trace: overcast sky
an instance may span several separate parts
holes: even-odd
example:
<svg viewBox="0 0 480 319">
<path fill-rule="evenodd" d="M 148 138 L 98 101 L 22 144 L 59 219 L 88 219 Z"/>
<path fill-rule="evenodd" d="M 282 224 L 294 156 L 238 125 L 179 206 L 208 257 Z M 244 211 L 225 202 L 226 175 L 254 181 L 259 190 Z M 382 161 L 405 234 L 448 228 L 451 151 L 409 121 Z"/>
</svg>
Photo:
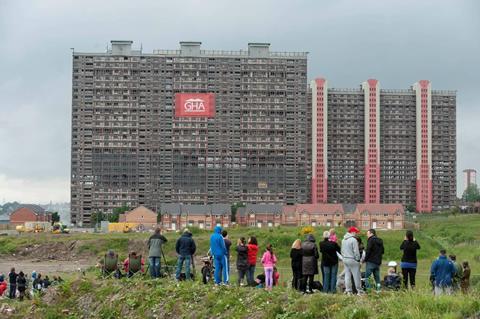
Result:
<svg viewBox="0 0 480 319">
<path fill-rule="evenodd" d="M 144 53 L 156 49 L 178 49 L 178 41 L 187 40 L 201 41 L 203 49 L 221 49 L 230 50 L 247 49 L 247 42 L 270 42 L 273 51 L 309 51 L 309 79 L 324 75 L 332 87 L 356 87 L 364 80 L 373 77 L 379 79 L 382 88 L 403 89 L 421 79 L 430 79 L 433 89 L 457 89 L 457 152 L 458 190 L 464 186 L 461 171 L 465 168 L 480 168 L 480 1 L 417 1 L 366 1 L 316 1 L 263 1 L 259 0 L 249 1 L 158 1 L 98 1 L 84 0 L 32 1 L 0 0 L 0 202 L 12 201 L 45 203 L 51 201 L 69 201 L 71 85 L 71 47 L 78 51 L 103 52 L 111 39 L 133 40 L 135 48 L 142 44 Z"/>
</svg>

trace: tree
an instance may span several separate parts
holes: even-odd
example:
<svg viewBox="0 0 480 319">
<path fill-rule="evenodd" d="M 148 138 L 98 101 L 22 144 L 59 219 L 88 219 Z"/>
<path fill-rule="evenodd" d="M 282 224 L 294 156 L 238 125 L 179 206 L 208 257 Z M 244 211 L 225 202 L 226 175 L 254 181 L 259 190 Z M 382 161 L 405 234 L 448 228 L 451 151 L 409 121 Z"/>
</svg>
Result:
<svg viewBox="0 0 480 319">
<path fill-rule="evenodd" d="M 52 221 L 53 223 L 58 222 L 60 222 L 60 217 L 58 213 L 59 212 L 55 212 L 53 213 L 52 214 Z"/>
<path fill-rule="evenodd" d="M 476 184 L 470 184 L 465 190 L 462 197 L 463 200 L 470 203 L 480 201 L 480 193 L 478 188 Z"/>
<path fill-rule="evenodd" d="M 101 223 L 101 221 L 102 221 L 106 220 L 106 216 L 101 212 L 93 212 L 91 215 L 91 224 L 97 225 Z"/>
<path fill-rule="evenodd" d="M 114 209 L 113 212 L 113 213 L 107 215 L 107 220 L 110 222 L 118 222 L 119 220 L 119 215 L 130 210 L 129 206 L 125 205 L 122 206 Z"/>
<path fill-rule="evenodd" d="M 234 222 L 236 221 L 236 214 L 239 207 L 245 207 L 245 204 L 240 202 L 235 202 L 231 207 L 231 221 Z"/>
<path fill-rule="evenodd" d="M 415 212 L 416 210 L 416 208 L 414 204 L 408 204 L 406 208 L 408 212 Z"/>
</svg>

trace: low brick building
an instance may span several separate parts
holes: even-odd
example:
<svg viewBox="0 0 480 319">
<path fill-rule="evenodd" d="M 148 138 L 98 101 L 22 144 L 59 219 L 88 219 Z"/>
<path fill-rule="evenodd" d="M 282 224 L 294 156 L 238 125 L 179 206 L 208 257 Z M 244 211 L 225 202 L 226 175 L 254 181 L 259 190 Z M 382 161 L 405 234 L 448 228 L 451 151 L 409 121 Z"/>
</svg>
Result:
<svg viewBox="0 0 480 319">
<path fill-rule="evenodd" d="M 43 208 L 37 205 L 27 204 L 22 205 L 10 214 L 10 224 L 17 226 L 18 225 L 22 225 L 26 222 L 52 222 L 52 215 L 50 212 L 46 212 Z"/>
<path fill-rule="evenodd" d="M 284 223 L 283 210 L 283 206 L 280 204 L 248 204 L 244 207 L 238 208 L 237 213 L 237 223 L 242 226 L 255 227 L 261 228 L 264 227 L 269 227 L 278 226 Z"/>
<path fill-rule="evenodd" d="M 201 229 L 212 229 L 218 225 L 227 228 L 231 226 L 231 206 L 227 204 L 196 205 L 194 204 L 190 205 L 176 204 L 161 204 L 161 221 L 162 227 L 171 230 L 177 230 L 189 227 L 197 227 Z"/>
<path fill-rule="evenodd" d="M 302 226 L 309 225 L 314 226 L 337 227 L 342 226 L 346 227 L 355 226 L 362 229 L 376 228 L 389 229 L 404 229 L 405 212 L 402 204 L 297 204 L 294 213 L 297 218 L 297 225 Z M 284 215 L 292 215 L 292 208 L 284 206 Z"/>
<path fill-rule="evenodd" d="M 119 222 L 134 223 L 138 224 L 140 228 L 148 229 L 157 227 L 157 213 L 149 209 L 144 206 L 140 206 L 130 211 L 119 215 Z"/>
</svg>

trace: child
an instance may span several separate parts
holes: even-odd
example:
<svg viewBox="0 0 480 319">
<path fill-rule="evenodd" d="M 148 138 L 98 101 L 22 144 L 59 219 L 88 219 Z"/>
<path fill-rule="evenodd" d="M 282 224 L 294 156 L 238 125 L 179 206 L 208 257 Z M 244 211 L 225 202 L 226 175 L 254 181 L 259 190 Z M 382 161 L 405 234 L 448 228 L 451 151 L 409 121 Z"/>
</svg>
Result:
<svg viewBox="0 0 480 319">
<path fill-rule="evenodd" d="M 401 279 L 400 275 L 396 272 L 396 268 L 393 266 L 389 266 L 388 270 L 388 274 L 384 277 L 384 282 L 385 288 L 392 290 L 399 290 L 401 285 Z"/>
<path fill-rule="evenodd" d="M 265 274 L 261 273 L 263 274 L 259 274 L 256 278 L 255 280 L 256 286 L 256 288 L 264 288 L 265 284 Z"/>
<path fill-rule="evenodd" d="M 330 234 L 329 239 L 330 242 L 337 242 L 337 238 L 335 229 L 333 228 L 332 227 L 329 231 Z"/>
<path fill-rule="evenodd" d="M 276 267 L 274 267 L 273 274 L 273 286 L 277 286 L 279 283 L 280 274 L 279 273 Z"/>
<path fill-rule="evenodd" d="M 272 290 L 273 282 L 273 273 L 276 262 L 277 264 L 277 259 L 274 253 L 273 254 L 273 249 L 271 244 L 267 244 L 266 250 L 262 257 L 261 261 L 264 268 L 265 276 L 265 290 L 269 290 L 270 291 Z"/>
</svg>

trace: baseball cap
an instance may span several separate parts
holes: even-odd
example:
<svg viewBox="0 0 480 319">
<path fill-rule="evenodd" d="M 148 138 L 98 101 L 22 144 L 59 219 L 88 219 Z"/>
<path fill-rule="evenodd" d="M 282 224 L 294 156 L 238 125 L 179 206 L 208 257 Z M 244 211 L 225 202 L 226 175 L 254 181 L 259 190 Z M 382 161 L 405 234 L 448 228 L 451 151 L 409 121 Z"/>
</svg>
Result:
<svg viewBox="0 0 480 319">
<path fill-rule="evenodd" d="M 350 233 L 360 233 L 360 230 L 357 228 L 353 226 L 349 228 L 348 231 Z"/>
<path fill-rule="evenodd" d="M 389 261 L 387 266 L 390 267 L 396 267 L 397 266 L 397 262 L 395 261 Z"/>
</svg>

